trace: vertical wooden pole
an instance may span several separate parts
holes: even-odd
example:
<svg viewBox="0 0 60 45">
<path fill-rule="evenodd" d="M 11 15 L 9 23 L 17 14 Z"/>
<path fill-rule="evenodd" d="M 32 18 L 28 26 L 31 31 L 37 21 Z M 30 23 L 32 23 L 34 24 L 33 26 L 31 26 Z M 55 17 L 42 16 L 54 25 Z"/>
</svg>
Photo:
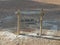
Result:
<svg viewBox="0 0 60 45">
<path fill-rule="evenodd" d="M 42 26 L 43 20 L 44 12 L 42 8 L 41 10 L 40 21 L 40 35 L 42 35 Z"/>
<path fill-rule="evenodd" d="M 20 45 L 19 41 L 20 39 L 19 40 L 18 36 L 20 33 L 20 10 L 17 10 L 16 14 L 17 16 L 17 34 L 16 39 L 17 37 L 18 41 L 17 45 Z"/>
<path fill-rule="evenodd" d="M 20 15 L 17 15 L 17 35 L 21 34 L 20 33 Z"/>
<path fill-rule="evenodd" d="M 21 34 L 20 33 L 20 11 L 19 9 L 16 13 L 17 17 L 17 35 Z"/>
<path fill-rule="evenodd" d="M 40 36 L 42 33 L 42 16 L 40 16 Z"/>
</svg>

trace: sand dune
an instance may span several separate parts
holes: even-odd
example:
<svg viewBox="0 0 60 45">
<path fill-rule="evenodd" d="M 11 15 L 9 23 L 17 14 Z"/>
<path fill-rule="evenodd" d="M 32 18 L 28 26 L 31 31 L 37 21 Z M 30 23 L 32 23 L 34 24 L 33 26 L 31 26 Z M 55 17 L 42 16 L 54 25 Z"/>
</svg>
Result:
<svg viewBox="0 0 60 45">
<path fill-rule="evenodd" d="M 34 0 L 32 1 L 42 2 L 47 3 L 56 4 L 60 5 L 60 0 Z"/>
</svg>

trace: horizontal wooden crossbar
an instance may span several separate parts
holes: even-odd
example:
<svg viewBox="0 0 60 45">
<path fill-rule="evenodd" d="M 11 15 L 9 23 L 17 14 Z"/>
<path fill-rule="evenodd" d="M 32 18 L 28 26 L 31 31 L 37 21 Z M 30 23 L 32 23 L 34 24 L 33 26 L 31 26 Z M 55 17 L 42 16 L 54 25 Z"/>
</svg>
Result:
<svg viewBox="0 0 60 45">
<path fill-rule="evenodd" d="M 39 36 L 38 34 L 37 36 L 31 35 L 21 34 L 19 35 L 30 37 L 37 38 L 41 38 L 53 40 L 60 40 L 60 36 L 55 36 L 43 35 Z"/>
</svg>

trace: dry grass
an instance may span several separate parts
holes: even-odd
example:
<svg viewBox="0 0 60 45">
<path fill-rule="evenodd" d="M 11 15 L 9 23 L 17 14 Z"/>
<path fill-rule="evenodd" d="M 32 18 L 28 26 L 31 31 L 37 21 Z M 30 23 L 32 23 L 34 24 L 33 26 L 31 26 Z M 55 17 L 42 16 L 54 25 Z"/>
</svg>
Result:
<svg viewBox="0 0 60 45">
<path fill-rule="evenodd" d="M 7 39 L 2 36 L 0 36 L 0 45 L 19 45 L 17 44 L 22 45 L 60 45 L 60 41 L 58 40 L 52 40 L 48 39 L 38 38 L 26 37 L 20 38 L 20 37 L 15 39 L 12 41 L 9 40 L 11 39 Z M 59 34 L 58 32 L 59 32 L 60 32 L 60 31 L 59 31 L 55 33 L 56 35 L 60 35 Z M 47 30 L 42 31 L 45 32 L 46 35 Z"/>
<path fill-rule="evenodd" d="M 25 39 L 21 41 L 20 39 L 20 45 L 59 45 L 60 43 L 60 41 L 54 40 L 45 39 L 41 38 L 40 39 L 38 38 L 39 39 L 35 38 L 28 38 L 27 40 Z"/>
<path fill-rule="evenodd" d="M 60 31 L 58 30 L 59 31 L 55 30 L 44 30 L 43 29 L 42 34 L 44 34 L 48 35 L 48 31 L 49 32 L 51 32 L 49 35 L 59 36 L 60 36 Z"/>
<path fill-rule="evenodd" d="M 27 38 L 22 38 L 21 40 L 21 38 L 11 41 L 10 41 L 6 39 L 2 41 L 5 41 L 1 43 L 0 41 L 1 44 L 0 45 L 18 45 L 19 42 L 19 45 L 60 45 L 60 41 L 56 40 L 52 40 L 40 38 L 32 38 L 28 37 L 30 38 L 25 39 Z"/>
</svg>

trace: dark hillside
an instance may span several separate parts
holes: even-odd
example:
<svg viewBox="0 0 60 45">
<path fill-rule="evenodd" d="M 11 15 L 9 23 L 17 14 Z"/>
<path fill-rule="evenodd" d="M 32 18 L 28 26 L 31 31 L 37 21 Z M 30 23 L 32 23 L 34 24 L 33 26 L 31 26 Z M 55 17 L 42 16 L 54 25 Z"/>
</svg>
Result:
<svg viewBox="0 0 60 45">
<path fill-rule="evenodd" d="M 54 20 L 57 21 L 57 24 L 56 25 L 58 25 L 60 27 L 59 25 L 60 25 L 60 5 L 48 4 L 48 3 L 42 3 L 42 2 L 26 1 L 26 0 L 19 0 L 19 1 L 0 1 L 0 21 L 1 23 L 0 23 L 0 27 L 2 27 L 2 28 L 10 28 L 11 27 L 12 28 L 12 27 L 16 27 L 16 22 L 17 22 L 17 19 L 15 13 L 17 9 L 20 9 L 22 11 L 24 10 L 25 11 L 25 10 L 30 10 L 30 9 L 40 9 L 43 8 L 45 10 L 46 13 L 45 13 L 44 20 Z M 37 15 L 36 16 L 33 16 L 33 17 L 37 17 Z M 33 18 L 37 20 L 36 18 Z M 22 15 L 22 17 L 24 16 Z M 32 17 L 32 16 L 31 16 Z M 38 23 L 39 24 L 39 23 Z M 36 26 L 36 25 L 35 26 Z"/>
</svg>

